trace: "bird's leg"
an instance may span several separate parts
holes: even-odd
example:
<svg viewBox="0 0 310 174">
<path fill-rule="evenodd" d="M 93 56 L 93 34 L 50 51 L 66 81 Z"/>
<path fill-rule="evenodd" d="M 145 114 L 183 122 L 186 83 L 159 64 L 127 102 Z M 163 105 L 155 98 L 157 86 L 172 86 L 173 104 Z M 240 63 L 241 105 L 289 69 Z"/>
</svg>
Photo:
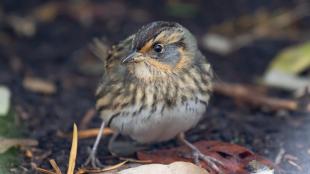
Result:
<svg viewBox="0 0 310 174">
<path fill-rule="evenodd" d="M 89 155 L 87 159 L 84 164 L 86 166 L 90 164 L 91 164 L 92 167 L 96 168 L 101 167 L 103 166 L 99 160 L 98 160 L 96 156 L 97 152 L 97 149 L 103 134 L 104 129 L 105 125 L 105 122 L 103 121 L 102 120 L 102 124 L 101 124 L 99 132 L 97 136 L 94 144 L 92 148 L 89 152 Z"/>
<path fill-rule="evenodd" d="M 213 157 L 209 156 L 206 155 L 201 152 L 198 148 L 188 141 L 186 139 L 184 135 L 184 133 L 182 133 L 178 135 L 178 139 L 181 140 L 179 141 L 188 147 L 192 150 L 192 155 L 194 159 L 195 164 L 199 164 L 200 159 L 201 160 L 205 161 L 208 165 L 218 173 L 222 173 L 221 169 L 217 166 L 219 165 L 223 166 L 222 162 Z"/>
<path fill-rule="evenodd" d="M 114 156 L 118 156 L 115 154 L 114 154 L 112 149 L 114 149 L 112 147 L 114 142 L 118 136 L 119 135 L 118 131 L 117 133 L 114 133 L 110 139 L 108 143 L 108 149 L 110 153 Z"/>
</svg>

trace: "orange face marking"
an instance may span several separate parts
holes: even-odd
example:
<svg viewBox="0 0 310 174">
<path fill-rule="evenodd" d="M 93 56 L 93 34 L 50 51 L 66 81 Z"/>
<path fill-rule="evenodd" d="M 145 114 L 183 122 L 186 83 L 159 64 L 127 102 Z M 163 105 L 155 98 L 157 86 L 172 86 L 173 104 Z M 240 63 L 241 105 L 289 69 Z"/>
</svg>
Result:
<svg viewBox="0 0 310 174">
<path fill-rule="evenodd" d="M 170 73 L 174 71 L 178 71 L 178 70 L 182 69 L 188 65 L 188 59 L 185 57 L 183 49 L 179 48 L 181 49 L 178 49 L 178 50 L 180 54 L 180 58 L 178 62 L 175 67 L 172 66 L 161 62 L 156 60 L 157 59 L 147 59 L 147 63 L 148 63 L 157 69 L 161 70 L 163 72 Z"/>
<path fill-rule="evenodd" d="M 188 59 L 185 58 L 184 51 L 182 48 L 179 48 L 178 50 L 180 54 L 180 58 L 177 64 L 176 65 L 175 69 L 181 69 L 187 65 L 188 65 Z"/>
<path fill-rule="evenodd" d="M 147 62 L 151 65 L 157 69 L 158 69 L 164 72 L 172 72 L 173 68 L 174 67 L 169 66 L 171 65 L 165 64 L 164 64 L 154 59 L 148 59 Z"/>
<path fill-rule="evenodd" d="M 151 48 L 154 42 L 152 41 L 154 40 L 151 40 L 147 42 L 140 50 L 141 53 L 145 53 L 148 52 Z"/>
</svg>

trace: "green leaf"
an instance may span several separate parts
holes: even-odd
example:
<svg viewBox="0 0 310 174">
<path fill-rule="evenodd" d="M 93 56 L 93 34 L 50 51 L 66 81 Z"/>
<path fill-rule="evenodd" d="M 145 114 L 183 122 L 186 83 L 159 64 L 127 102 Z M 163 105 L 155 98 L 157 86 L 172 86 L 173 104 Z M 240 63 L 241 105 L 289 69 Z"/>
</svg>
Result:
<svg viewBox="0 0 310 174">
<path fill-rule="evenodd" d="M 7 174 L 11 173 L 10 170 L 12 168 L 18 165 L 19 161 L 19 152 L 17 148 L 10 148 L 9 150 L 2 154 L 0 154 L 0 173 L 3 174 Z M 20 129 L 18 129 L 15 123 L 14 114 L 11 110 L 6 116 L 2 117 L 0 117 L 0 137 L 16 137 L 20 136 L 20 132 L 19 134 Z"/>
<path fill-rule="evenodd" d="M 285 73 L 290 74 L 296 75 L 304 71 L 309 68 L 310 68 L 310 42 L 306 42 L 300 45 L 291 47 L 284 50 L 274 58 L 268 70 L 268 71 L 275 70 L 281 71 Z"/>
</svg>

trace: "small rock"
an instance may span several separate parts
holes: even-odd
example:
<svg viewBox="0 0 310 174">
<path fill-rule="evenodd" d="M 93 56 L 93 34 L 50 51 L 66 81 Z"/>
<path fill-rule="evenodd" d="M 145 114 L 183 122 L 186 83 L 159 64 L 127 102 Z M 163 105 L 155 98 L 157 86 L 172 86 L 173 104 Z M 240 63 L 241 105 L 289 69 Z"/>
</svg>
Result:
<svg viewBox="0 0 310 174">
<path fill-rule="evenodd" d="M 49 81 L 43 79 L 30 77 L 27 77 L 23 80 L 23 84 L 24 88 L 30 91 L 45 94 L 53 94 L 55 93 L 57 89 L 55 84 Z"/>
<path fill-rule="evenodd" d="M 123 170 L 118 173 L 119 174 L 146 174 L 144 173 L 151 174 L 208 174 L 208 172 L 206 170 L 199 167 L 191 163 L 187 162 L 175 162 L 168 165 L 158 164 L 151 164 L 143 165 L 136 167 L 128 169 Z"/>
<path fill-rule="evenodd" d="M 6 87 L 4 86 L 0 86 L 0 116 L 6 116 L 8 113 L 10 106 L 10 102 L 11 94 L 10 90 Z"/>
</svg>

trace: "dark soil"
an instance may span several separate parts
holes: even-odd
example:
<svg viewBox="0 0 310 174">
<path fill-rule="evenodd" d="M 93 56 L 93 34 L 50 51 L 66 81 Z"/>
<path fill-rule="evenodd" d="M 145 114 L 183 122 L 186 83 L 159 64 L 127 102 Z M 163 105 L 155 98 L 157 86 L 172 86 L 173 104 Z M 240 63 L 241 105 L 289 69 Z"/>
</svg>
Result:
<svg viewBox="0 0 310 174">
<path fill-rule="evenodd" d="M 100 4 L 95 14 L 83 20 L 75 15 L 83 15 L 83 9 L 76 13 L 71 14 L 66 8 L 51 20 L 36 21 L 36 32 L 30 36 L 19 34 L 8 23 L 8 15 L 29 16 L 40 6 L 48 3 L 47 1 L 35 0 L 20 1 L 16 0 L 2 0 L 0 4 L 0 84 L 7 85 L 13 93 L 14 106 L 25 129 L 23 135 L 36 139 L 40 142 L 38 156 L 51 151 L 51 154 L 45 159 L 32 161 L 26 158 L 22 159 L 22 166 L 24 173 L 35 173 L 31 166 L 31 161 L 41 167 L 50 168 L 48 160 L 52 158 L 56 160 L 64 172 L 66 167 L 71 143 L 71 139 L 64 139 L 57 136 L 57 131 L 71 132 L 73 123 L 79 124 L 85 113 L 95 105 L 94 93 L 101 74 L 85 71 L 80 67 L 85 65 L 85 61 L 94 61 L 87 52 L 88 45 L 94 37 L 105 37 L 110 43 L 114 43 L 134 32 L 142 25 L 155 20 L 170 20 L 179 22 L 191 30 L 200 39 L 208 30 L 212 26 L 228 20 L 233 20 L 243 15 L 252 14 L 257 10 L 263 8 L 271 12 L 277 9 L 290 9 L 298 4 L 298 1 L 288 0 L 262 0 L 258 1 L 244 0 L 231 1 L 223 0 L 196 1 L 195 10 L 188 14 L 173 14 L 164 1 L 89 1 L 93 3 Z M 284 159 L 279 166 L 284 173 L 296 173 L 301 174 L 310 173 L 310 119 L 309 115 L 301 112 L 272 111 L 262 108 L 253 108 L 245 104 L 239 104 L 227 97 L 215 94 L 209 107 L 204 120 L 194 129 L 189 132 L 188 136 L 191 141 L 195 141 L 203 139 L 237 143 L 246 147 L 271 160 L 275 159 L 281 147 L 287 154 L 297 157 L 296 163 L 302 167 L 302 171 Z M 275 39 L 269 38 L 262 38 L 226 56 L 222 56 L 203 49 L 202 51 L 214 67 L 216 73 L 220 80 L 239 83 L 252 83 L 262 76 L 272 58 L 282 49 L 288 46 L 303 41 L 284 37 Z M 22 84 L 25 76 L 33 76 L 52 81 L 57 85 L 57 92 L 52 95 L 46 95 L 34 93 L 25 89 Z M 80 140 L 77 167 L 86 159 L 86 148 L 92 146 L 93 140 Z M 106 139 L 100 146 L 99 154 L 101 160 L 111 164 L 118 161 L 111 157 L 106 148 Z M 97 115 L 88 127 L 99 127 L 101 121 Z M 273 93 L 278 97 L 290 98 L 289 93 L 277 91 Z M 79 2 L 70 1 L 63 3 L 65 6 L 71 6 Z M 304 22 L 304 29 L 309 29 L 309 20 Z"/>
</svg>

